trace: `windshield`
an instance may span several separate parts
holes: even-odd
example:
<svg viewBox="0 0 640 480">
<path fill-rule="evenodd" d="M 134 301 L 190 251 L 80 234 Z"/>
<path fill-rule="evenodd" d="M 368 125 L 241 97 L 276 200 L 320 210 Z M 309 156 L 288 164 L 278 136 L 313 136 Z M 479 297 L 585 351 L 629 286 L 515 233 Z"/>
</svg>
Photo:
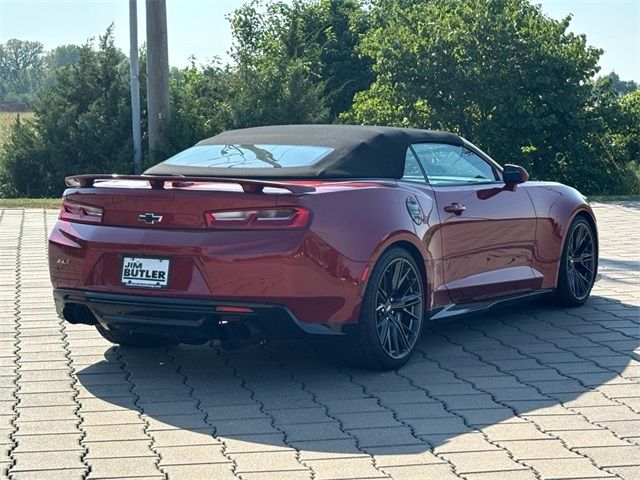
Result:
<svg viewBox="0 0 640 480">
<path fill-rule="evenodd" d="M 171 157 L 163 163 L 173 165 L 212 168 L 260 168 L 303 167 L 313 165 L 333 151 L 333 148 L 301 145 L 273 145 L 267 144 L 243 145 L 237 144 L 235 145 L 201 145 L 192 147 Z"/>
</svg>

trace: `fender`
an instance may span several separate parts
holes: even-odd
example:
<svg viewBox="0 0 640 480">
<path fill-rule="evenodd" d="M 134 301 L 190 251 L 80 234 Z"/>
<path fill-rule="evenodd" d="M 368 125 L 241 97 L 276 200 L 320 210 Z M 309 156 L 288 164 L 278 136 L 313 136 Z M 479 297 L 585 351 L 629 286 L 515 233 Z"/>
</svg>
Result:
<svg viewBox="0 0 640 480">
<path fill-rule="evenodd" d="M 571 223 L 575 217 L 583 212 L 589 216 L 595 226 L 595 216 L 585 197 L 573 188 L 556 182 L 528 182 L 524 186 L 531 197 L 537 216 L 537 224 L 532 267 L 543 275 L 543 282 L 541 288 L 555 288 L 557 284 L 560 260 L 564 243 Z M 597 234 L 597 229 L 593 229 L 596 236 L 596 248 L 598 243 Z"/>
<path fill-rule="evenodd" d="M 368 264 L 367 277 L 362 284 L 361 296 L 363 295 L 367 284 L 369 274 L 381 255 L 388 249 L 396 245 L 409 250 L 418 264 L 422 274 L 425 288 L 425 292 L 426 308 L 430 308 L 441 303 L 446 304 L 450 303 L 450 299 L 447 293 L 446 298 L 440 299 L 435 298 L 436 294 L 433 279 L 436 278 L 436 262 L 415 233 L 404 230 L 395 232 L 391 234 L 378 244 Z"/>
</svg>

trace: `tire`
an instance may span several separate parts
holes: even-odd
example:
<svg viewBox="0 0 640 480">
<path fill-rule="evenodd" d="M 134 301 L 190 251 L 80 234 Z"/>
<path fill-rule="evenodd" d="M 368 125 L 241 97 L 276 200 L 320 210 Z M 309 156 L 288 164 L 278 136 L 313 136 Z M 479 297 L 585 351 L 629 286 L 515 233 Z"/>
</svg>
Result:
<svg viewBox="0 0 640 480">
<path fill-rule="evenodd" d="M 582 305 L 587 301 L 596 278 L 598 254 L 595 233 L 590 223 L 582 216 L 577 216 L 570 225 L 563 248 L 559 269 L 558 282 L 555 293 L 554 304 L 564 307 L 577 307 Z"/>
<path fill-rule="evenodd" d="M 420 270 L 412 256 L 403 248 L 395 247 L 385 252 L 376 263 L 371 273 L 362 302 L 359 324 L 351 334 L 349 340 L 352 362 L 363 368 L 382 370 L 392 370 L 400 368 L 410 359 L 413 354 L 422 331 L 425 316 L 424 299 L 424 284 Z M 399 281 L 398 277 L 405 278 L 403 282 L 395 285 L 395 289 L 403 288 L 399 293 L 404 293 L 402 300 L 391 304 L 391 295 L 384 301 L 385 295 L 382 290 L 393 290 L 393 281 Z M 396 269 L 402 268 L 402 273 L 398 274 Z M 400 308 L 401 304 L 408 308 Z M 394 303 L 398 308 L 393 308 Z"/>
<path fill-rule="evenodd" d="M 101 336 L 110 342 L 124 347 L 139 348 L 146 348 L 159 346 L 164 344 L 161 339 L 147 335 L 134 333 L 123 329 L 112 327 L 108 330 L 100 325 L 96 325 L 96 329 Z"/>
</svg>

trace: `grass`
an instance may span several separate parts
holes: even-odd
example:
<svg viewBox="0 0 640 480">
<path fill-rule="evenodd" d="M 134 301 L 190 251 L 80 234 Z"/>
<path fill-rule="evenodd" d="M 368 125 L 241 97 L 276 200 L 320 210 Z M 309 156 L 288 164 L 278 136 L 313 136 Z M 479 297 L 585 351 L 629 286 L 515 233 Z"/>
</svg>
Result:
<svg viewBox="0 0 640 480">
<path fill-rule="evenodd" d="M 640 201 L 640 195 L 589 195 L 587 197 L 588 201 L 593 202 L 621 201 Z"/>
<path fill-rule="evenodd" d="M 8 199 L 4 198 L 0 198 L 0 208 L 35 208 L 60 209 L 60 198 L 12 198 Z"/>
<path fill-rule="evenodd" d="M 8 139 L 10 132 L 11 127 L 13 124 L 17 115 L 20 115 L 21 119 L 28 119 L 34 116 L 33 112 L 0 112 L 0 147 Z"/>
</svg>

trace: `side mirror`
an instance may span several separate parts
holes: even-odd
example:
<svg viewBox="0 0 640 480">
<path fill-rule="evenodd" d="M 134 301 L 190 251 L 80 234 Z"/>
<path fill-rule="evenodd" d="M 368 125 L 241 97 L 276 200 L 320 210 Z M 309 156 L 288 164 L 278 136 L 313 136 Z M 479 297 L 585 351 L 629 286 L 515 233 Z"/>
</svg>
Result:
<svg viewBox="0 0 640 480">
<path fill-rule="evenodd" d="M 529 178 L 528 172 L 522 166 L 510 164 L 505 164 L 503 171 L 503 180 L 506 185 L 514 185 L 526 182 Z"/>
</svg>

